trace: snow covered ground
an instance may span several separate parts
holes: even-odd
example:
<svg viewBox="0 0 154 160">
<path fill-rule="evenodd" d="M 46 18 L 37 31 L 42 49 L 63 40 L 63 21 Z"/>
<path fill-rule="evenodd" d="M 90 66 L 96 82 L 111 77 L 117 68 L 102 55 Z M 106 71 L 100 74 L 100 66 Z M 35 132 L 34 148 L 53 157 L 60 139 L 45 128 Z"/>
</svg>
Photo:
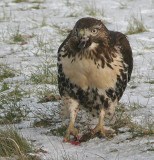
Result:
<svg viewBox="0 0 154 160">
<path fill-rule="evenodd" d="M 21 0 L 1 0 L 0 3 L 0 91 L 0 128 L 5 130 L 5 125 L 2 123 L 4 119 L 10 120 L 19 131 L 27 140 L 31 141 L 36 149 L 42 149 L 48 153 L 37 153 L 42 160 L 49 160 L 53 159 L 59 160 L 63 159 L 78 160 L 97 160 L 101 159 L 106 160 L 154 160 L 154 137 L 149 132 L 149 128 L 153 133 L 154 105 L 154 1 L 152 0 L 61 0 L 57 1 L 53 0 Z M 132 123 L 142 128 L 141 133 L 131 132 L 129 126 L 119 127 L 119 133 L 110 138 L 95 138 L 76 146 L 66 143 L 62 143 L 63 136 L 55 135 L 50 131 L 62 126 L 60 124 L 67 124 L 68 120 L 62 121 L 59 116 L 60 101 L 48 102 L 43 102 L 42 99 L 47 93 L 58 94 L 56 82 L 56 58 L 58 48 L 78 19 L 87 16 L 91 16 L 100 19 L 104 22 L 108 29 L 125 33 L 128 31 L 128 27 L 133 17 L 142 22 L 148 32 L 136 33 L 128 36 L 133 52 L 134 62 L 134 68 L 131 80 L 120 102 L 126 111 L 130 118 Z M 83 130 L 85 123 L 81 111 L 78 123 L 79 129 Z M 37 122 L 44 121 L 50 124 L 47 126 L 37 125 Z M 88 125 L 92 128 L 96 121 L 91 121 Z M 143 128 L 148 133 L 142 134 Z"/>
</svg>

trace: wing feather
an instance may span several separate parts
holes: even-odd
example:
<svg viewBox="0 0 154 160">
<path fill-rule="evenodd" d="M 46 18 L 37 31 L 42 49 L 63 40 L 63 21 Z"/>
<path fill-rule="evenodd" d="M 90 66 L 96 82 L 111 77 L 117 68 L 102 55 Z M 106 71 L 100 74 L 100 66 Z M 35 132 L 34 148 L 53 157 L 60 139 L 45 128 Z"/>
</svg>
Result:
<svg viewBox="0 0 154 160">
<path fill-rule="evenodd" d="M 126 35 L 123 34 L 119 32 L 116 32 L 110 31 L 110 35 L 112 40 L 112 42 L 114 45 L 115 47 L 115 45 L 120 46 L 120 50 L 123 57 L 124 62 L 128 65 L 128 82 L 130 79 L 133 67 L 133 62 L 132 51 L 128 40 L 127 39 Z"/>
</svg>

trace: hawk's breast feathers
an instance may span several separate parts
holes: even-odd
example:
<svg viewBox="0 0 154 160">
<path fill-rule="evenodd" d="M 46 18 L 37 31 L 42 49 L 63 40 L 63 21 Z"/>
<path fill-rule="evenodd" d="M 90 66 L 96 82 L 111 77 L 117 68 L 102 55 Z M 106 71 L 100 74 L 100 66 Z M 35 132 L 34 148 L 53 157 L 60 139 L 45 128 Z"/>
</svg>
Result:
<svg viewBox="0 0 154 160">
<path fill-rule="evenodd" d="M 113 62 L 110 63 L 110 66 L 108 66 L 104 57 L 103 56 L 103 52 L 101 57 L 103 58 L 105 63 L 103 68 L 102 65 L 102 60 L 100 59 L 95 60 L 95 54 L 93 53 L 95 49 L 95 48 L 91 46 L 93 46 L 98 47 L 92 43 L 92 44 L 89 48 L 90 48 L 89 52 L 92 52 L 91 55 L 87 55 L 89 54 L 88 52 L 83 55 L 81 59 L 81 57 L 77 55 L 73 57 L 64 57 L 61 61 L 61 63 L 63 67 L 63 71 L 66 77 L 66 78 L 70 79 L 71 83 L 75 84 L 85 90 L 89 87 L 92 88 L 104 89 L 105 90 L 111 88 L 115 88 L 115 86 L 117 79 L 117 75 L 121 76 L 120 69 L 122 70 L 123 69 L 122 56 L 120 53 L 116 53 L 116 58 L 113 58 Z M 94 58 L 90 58 L 87 56 L 90 56 Z M 94 48 L 94 49 L 90 49 L 93 48 Z"/>
</svg>

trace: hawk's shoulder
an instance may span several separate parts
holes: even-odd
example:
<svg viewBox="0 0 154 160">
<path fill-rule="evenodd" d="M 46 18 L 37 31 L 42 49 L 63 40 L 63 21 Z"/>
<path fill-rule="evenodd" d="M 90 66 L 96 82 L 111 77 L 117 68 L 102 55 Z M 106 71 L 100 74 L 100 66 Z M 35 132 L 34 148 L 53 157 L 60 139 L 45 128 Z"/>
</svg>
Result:
<svg viewBox="0 0 154 160">
<path fill-rule="evenodd" d="M 63 42 L 58 49 L 58 54 L 60 52 L 62 48 L 70 38 L 72 33 L 72 30 L 71 30 L 67 37 Z"/>
</svg>

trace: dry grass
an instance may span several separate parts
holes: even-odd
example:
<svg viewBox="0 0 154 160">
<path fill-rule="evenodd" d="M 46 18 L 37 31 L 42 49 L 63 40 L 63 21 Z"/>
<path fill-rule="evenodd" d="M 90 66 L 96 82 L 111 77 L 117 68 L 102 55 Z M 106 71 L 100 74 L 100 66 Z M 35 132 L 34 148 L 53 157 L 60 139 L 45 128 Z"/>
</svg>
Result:
<svg viewBox="0 0 154 160">
<path fill-rule="evenodd" d="M 141 125 L 134 122 L 132 122 L 131 118 L 129 113 L 126 113 L 126 109 L 125 109 L 124 105 L 119 105 L 116 111 L 116 116 L 115 114 L 116 119 L 114 123 L 113 125 L 112 123 L 112 128 L 114 129 L 116 134 L 119 134 L 120 132 L 120 130 L 119 129 L 123 127 L 128 127 L 129 129 L 130 134 L 131 132 L 132 138 L 133 139 L 137 137 L 150 136 L 152 136 L 154 133 L 154 129 L 152 125 L 152 122 L 147 122 L 147 126 L 146 127 Z M 136 104 L 136 105 L 135 107 L 135 103 L 133 106 L 130 106 L 131 111 L 132 109 L 136 109 L 141 108 L 141 106 Z"/>
<path fill-rule="evenodd" d="M 146 32 L 148 31 L 144 25 L 142 21 L 142 17 L 141 20 L 139 20 L 134 16 L 132 16 L 129 21 L 128 24 L 126 35 L 137 34 L 137 33 Z"/>
<path fill-rule="evenodd" d="M 28 160 L 27 155 L 28 153 L 32 152 L 32 147 L 22 136 L 18 134 L 16 130 L 12 128 L 7 129 L 5 131 L 1 130 L 0 131 L 0 156 L 3 157 L 9 157 L 13 156 L 13 155 L 17 157 L 17 159 L 24 160 Z"/>
</svg>

